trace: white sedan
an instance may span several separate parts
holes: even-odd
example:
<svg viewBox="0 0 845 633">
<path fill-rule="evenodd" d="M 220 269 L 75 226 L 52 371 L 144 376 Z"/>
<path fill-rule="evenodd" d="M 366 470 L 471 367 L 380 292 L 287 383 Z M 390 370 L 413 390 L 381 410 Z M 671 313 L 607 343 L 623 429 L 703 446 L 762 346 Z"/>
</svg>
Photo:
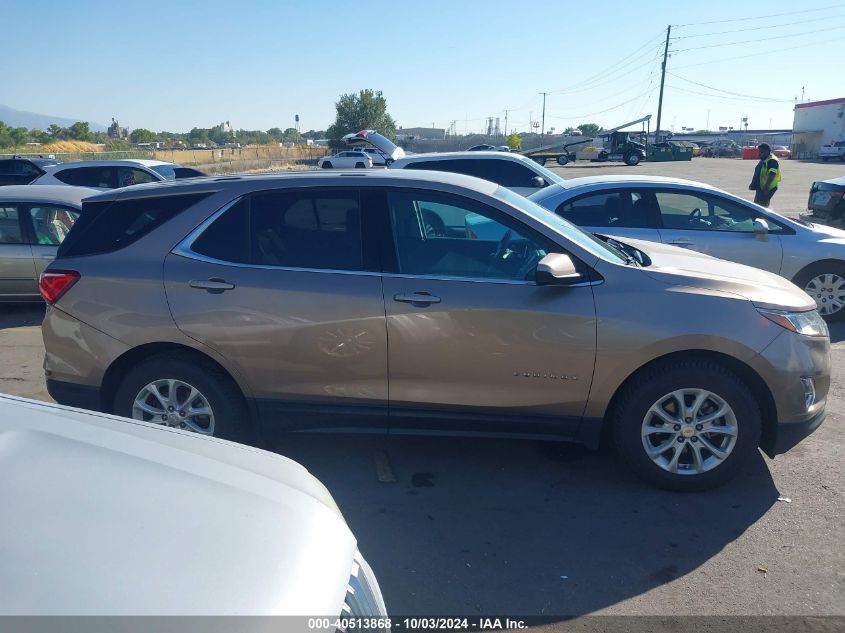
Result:
<svg viewBox="0 0 845 633">
<path fill-rule="evenodd" d="M 372 168 L 373 164 L 372 157 L 361 151 L 341 151 L 334 155 L 321 158 L 318 162 L 318 167 L 324 169 L 329 169 L 336 168 L 340 169 L 355 168 Z"/>
<path fill-rule="evenodd" d="M 139 184 L 201 176 L 206 175 L 195 169 L 168 162 L 146 159 L 117 159 L 113 160 L 97 160 L 63 163 L 47 168 L 45 173 L 30 184 L 35 185 L 70 185 L 101 189 L 112 189 Z"/>
</svg>

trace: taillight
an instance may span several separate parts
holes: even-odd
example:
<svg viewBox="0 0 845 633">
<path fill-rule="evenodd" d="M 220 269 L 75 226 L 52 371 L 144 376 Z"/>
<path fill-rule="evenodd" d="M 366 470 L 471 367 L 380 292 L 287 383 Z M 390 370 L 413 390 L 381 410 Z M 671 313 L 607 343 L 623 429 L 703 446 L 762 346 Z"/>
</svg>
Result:
<svg viewBox="0 0 845 633">
<path fill-rule="evenodd" d="M 39 281 L 39 289 L 42 297 L 48 304 L 53 304 L 68 290 L 76 283 L 80 277 L 79 273 L 75 271 L 65 270 L 47 270 L 41 274 Z"/>
</svg>

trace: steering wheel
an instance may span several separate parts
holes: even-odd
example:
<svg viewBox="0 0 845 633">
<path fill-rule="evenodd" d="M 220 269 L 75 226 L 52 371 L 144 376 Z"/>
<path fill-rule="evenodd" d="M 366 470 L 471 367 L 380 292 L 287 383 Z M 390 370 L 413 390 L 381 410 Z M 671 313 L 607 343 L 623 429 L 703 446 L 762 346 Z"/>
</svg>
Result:
<svg viewBox="0 0 845 633">
<path fill-rule="evenodd" d="M 495 252 L 493 255 L 494 260 L 504 259 L 509 249 L 508 248 L 512 240 L 513 232 L 509 228 L 503 235 L 498 244 Z"/>
</svg>

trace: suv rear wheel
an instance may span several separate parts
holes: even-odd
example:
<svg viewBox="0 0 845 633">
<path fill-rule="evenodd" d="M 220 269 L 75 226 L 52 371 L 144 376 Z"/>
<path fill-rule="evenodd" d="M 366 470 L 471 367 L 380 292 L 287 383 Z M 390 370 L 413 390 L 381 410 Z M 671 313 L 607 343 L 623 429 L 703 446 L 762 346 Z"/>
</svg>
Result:
<svg viewBox="0 0 845 633">
<path fill-rule="evenodd" d="M 199 360 L 193 355 L 176 352 L 156 355 L 143 361 L 130 370 L 120 383 L 115 396 L 114 410 L 116 415 L 236 441 L 246 441 L 249 415 L 241 392 L 228 375 L 212 363 Z"/>
<path fill-rule="evenodd" d="M 625 387 L 613 415 L 614 440 L 620 456 L 642 478 L 658 487 L 679 491 L 698 491 L 724 484 L 736 475 L 739 470 L 754 454 L 759 443 L 762 423 L 759 407 L 753 395 L 739 377 L 717 363 L 707 360 L 686 360 L 658 364 L 637 377 Z"/>
</svg>

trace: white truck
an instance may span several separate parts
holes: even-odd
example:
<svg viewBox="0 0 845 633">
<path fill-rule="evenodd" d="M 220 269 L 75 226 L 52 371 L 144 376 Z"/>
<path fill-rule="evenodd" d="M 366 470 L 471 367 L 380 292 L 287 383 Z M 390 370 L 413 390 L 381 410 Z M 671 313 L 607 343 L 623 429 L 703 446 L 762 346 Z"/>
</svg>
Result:
<svg viewBox="0 0 845 633">
<path fill-rule="evenodd" d="M 826 162 L 831 159 L 838 159 L 841 161 L 845 162 L 845 140 L 841 140 L 829 144 L 823 145 L 818 154 L 819 158 Z"/>
</svg>

